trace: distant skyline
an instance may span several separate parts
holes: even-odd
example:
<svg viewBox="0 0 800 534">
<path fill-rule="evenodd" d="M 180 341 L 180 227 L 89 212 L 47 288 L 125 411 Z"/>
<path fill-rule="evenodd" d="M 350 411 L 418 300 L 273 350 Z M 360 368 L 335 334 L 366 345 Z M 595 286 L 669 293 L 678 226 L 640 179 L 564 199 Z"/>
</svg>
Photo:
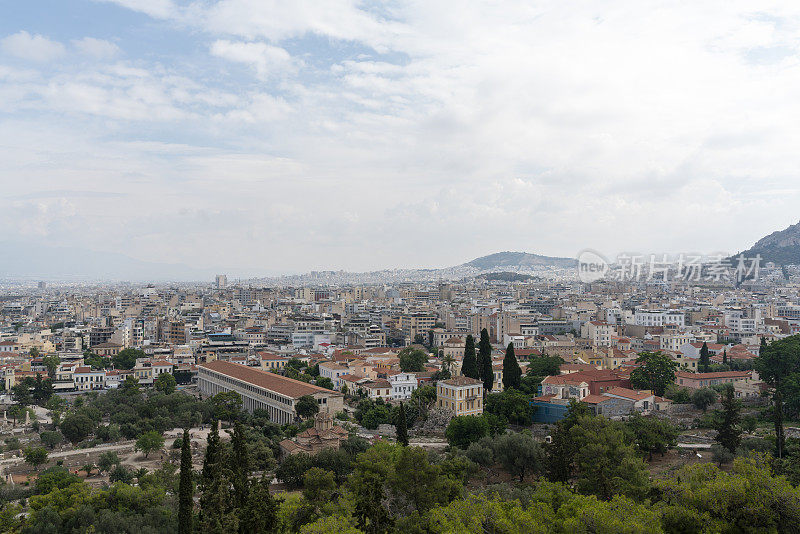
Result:
<svg viewBox="0 0 800 534">
<path fill-rule="evenodd" d="M 144 262 L 186 265 L 206 271 L 273 274 L 328 270 L 368 271 L 389 268 L 448 267 L 500 250 L 570 257 L 586 247 L 604 252 L 735 252 L 800 220 L 800 125 L 800 56 L 800 5 L 790 2 L 630 2 L 399 2 L 223 0 L 31 0 L 0 3 L 0 241 L 123 254 Z"/>
</svg>

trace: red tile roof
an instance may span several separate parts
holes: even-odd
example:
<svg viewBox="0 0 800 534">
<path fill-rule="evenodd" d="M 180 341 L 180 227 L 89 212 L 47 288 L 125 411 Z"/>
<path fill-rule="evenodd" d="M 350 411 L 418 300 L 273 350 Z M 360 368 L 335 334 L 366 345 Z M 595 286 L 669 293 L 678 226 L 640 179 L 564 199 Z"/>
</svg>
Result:
<svg viewBox="0 0 800 534">
<path fill-rule="evenodd" d="M 219 360 L 200 364 L 199 367 L 208 369 L 278 393 L 296 399 L 306 395 L 312 395 L 316 393 L 325 393 L 331 395 L 340 395 L 333 391 L 307 383 L 246 366 Z"/>
</svg>

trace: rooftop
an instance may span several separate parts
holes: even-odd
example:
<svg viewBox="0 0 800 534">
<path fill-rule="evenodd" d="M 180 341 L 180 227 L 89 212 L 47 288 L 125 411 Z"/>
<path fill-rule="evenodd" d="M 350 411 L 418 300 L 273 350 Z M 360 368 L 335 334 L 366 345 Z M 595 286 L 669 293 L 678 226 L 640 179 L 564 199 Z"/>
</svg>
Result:
<svg viewBox="0 0 800 534">
<path fill-rule="evenodd" d="M 337 396 L 341 395 L 331 390 L 257 369 L 225 361 L 218 360 L 200 364 L 199 367 L 211 370 L 268 390 L 273 391 L 285 396 L 296 399 L 306 395 L 321 393 Z"/>
</svg>

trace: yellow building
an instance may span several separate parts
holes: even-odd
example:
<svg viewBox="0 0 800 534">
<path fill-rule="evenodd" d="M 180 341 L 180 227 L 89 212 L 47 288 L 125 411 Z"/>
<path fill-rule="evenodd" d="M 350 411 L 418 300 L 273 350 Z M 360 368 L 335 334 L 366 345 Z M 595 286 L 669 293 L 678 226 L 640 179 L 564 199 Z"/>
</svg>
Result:
<svg viewBox="0 0 800 534">
<path fill-rule="evenodd" d="M 437 383 L 437 405 L 439 408 L 448 409 L 457 416 L 466 415 L 481 415 L 483 411 L 482 396 L 483 398 L 483 384 L 479 380 L 462 376 L 449 379 Z"/>
</svg>

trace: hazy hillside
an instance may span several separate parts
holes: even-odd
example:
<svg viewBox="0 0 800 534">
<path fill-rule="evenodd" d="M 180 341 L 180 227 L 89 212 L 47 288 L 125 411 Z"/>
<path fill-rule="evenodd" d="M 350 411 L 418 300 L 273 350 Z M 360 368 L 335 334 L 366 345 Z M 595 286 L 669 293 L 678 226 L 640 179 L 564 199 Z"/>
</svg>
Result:
<svg viewBox="0 0 800 534">
<path fill-rule="evenodd" d="M 800 264 L 800 222 L 783 230 L 774 232 L 756 242 L 751 248 L 741 253 L 748 257 L 753 257 L 758 253 L 761 257 L 763 262 L 773 262 L 781 265 Z"/>
<path fill-rule="evenodd" d="M 499 252 L 475 259 L 463 265 L 474 267 L 483 270 L 490 270 L 500 268 L 515 268 L 547 267 L 569 268 L 576 265 L 576 260 L 572 258 L 552 257 L 522 252 Z"/>
</svg>

